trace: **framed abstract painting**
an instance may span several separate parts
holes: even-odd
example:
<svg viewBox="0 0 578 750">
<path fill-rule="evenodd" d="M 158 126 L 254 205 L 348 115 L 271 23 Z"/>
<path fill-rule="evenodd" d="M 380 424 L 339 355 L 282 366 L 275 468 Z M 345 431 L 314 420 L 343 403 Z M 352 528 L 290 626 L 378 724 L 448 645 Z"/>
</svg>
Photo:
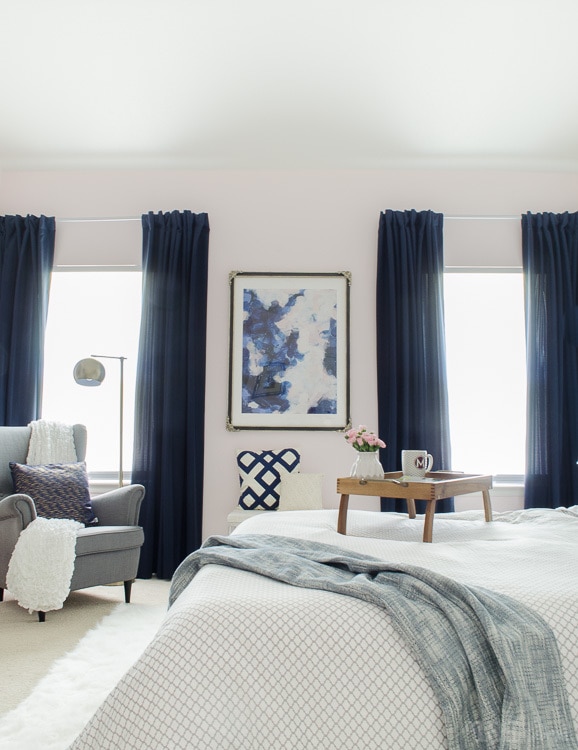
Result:
<svg viewBox="0 0 578 750">
<path fill-rule="evenodd" d="M 229 396 L 227 426 L 228 430 L 255 429 L 343 430 L 350 426 L 349 371 L 349 307 L 351 276 L 350 272 L 328 273 L 268 273 L 230 272 L 230 289 Z"/>
</svg>

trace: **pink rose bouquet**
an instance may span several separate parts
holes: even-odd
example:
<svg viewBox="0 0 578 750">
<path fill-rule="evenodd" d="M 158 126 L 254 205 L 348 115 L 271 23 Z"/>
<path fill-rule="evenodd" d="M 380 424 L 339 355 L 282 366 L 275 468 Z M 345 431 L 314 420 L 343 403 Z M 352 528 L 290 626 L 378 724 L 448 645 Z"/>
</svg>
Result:
<svg viewBox="0 0 578 750">
<path fill-rule="evenodd" d="M 356 450 L 360 452 L 375 452 L 379 450 L 379 448 L 385 448 L 386 446 L 385 442 L 379 438 L 377 436 L 374 432 L 368 430 L 365 425 L 361 425 L 357 428 L 353 428 L 346 432 L 344 437 L 349 444 Z"/>
</svg>

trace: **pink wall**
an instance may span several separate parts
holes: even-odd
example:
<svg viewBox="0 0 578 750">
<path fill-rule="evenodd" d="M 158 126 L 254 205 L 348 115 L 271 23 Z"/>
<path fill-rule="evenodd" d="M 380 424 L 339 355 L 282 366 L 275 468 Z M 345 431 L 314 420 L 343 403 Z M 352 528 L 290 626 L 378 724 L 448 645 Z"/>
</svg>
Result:
<svg viewBox="0 0 578 750">
<path fill-rule="evenodd" d="M 378 218 L 381 209 L 432 209 L 448 215 L 518 215 L 526 211 L 578 211 L 578 174 L 480 171 L 186 171 L 126 171 L 0 172 L 0 213 L 42 213 L 58 217 L 131 217 L 150 211 L 182 209 L 208 212 L 211 226 L 209 284 L 204 535 L 226 532 L 226 516 L 237 502 L 238 484 L 235 468 L 235 451 L 247 447 L 264 448 L 294 445 L 302 451 L 302 472 L 323 472 L 325 507 L 336 507 L 335 478 L 348 473 L 354 457 L 340 434 L 329 432 L 226 432 L 227 405 L 229 301 L 228 273 L 232 270 L 255 271 L 350 271 L 352 275 L 351 300 L 351 412 L 354 425 L 362 422 L 377 429 L 375 362 L 374 283 Z M 447 223 L 446 260 L 453 265 L 520 265 L 519 223 L 472 221 Z M 121 229 L 108 231 L 104 243 L 78 242 L 77 263 L 110 263 L 112 258 L 140 257 L 139 232 Z M 71 230 L 62 225 L 61 257 L 66 238 L 66 261 L 71 262 Z M 91 232 L 90 223 L 81 231 Z M 373 507 L 370 499 L 362 507 Z"/>
</svg>

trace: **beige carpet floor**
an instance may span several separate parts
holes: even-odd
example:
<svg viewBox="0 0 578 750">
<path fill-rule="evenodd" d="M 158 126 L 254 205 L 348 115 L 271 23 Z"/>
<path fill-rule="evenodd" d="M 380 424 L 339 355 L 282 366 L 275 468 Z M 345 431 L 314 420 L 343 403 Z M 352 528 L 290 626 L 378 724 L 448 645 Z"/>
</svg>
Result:
<svg viewBox="0 0 578 750">
<path fill-rule="evenodd" d="M 36 615 L 31 615 L 16 602 L 9 592 L 4 591 L 4 601 L 0 603 L 0 716 L 13 709 L 30 694 L 38 681 L 47 673 L 54 661 L 72 650 L 86 633 L 92 629 L 120 603 L 124 601 L 124 587 L 115 585 L 95 587 L 73 592 L 69 596 L 62 609 L 47 613 L 45 623 L 39 623 Z M 170 582 L 154 578 L 145 580 L 138 579 L 132 584 L 131 603 L 156 605 L 168 603 Z"/>
</svg>

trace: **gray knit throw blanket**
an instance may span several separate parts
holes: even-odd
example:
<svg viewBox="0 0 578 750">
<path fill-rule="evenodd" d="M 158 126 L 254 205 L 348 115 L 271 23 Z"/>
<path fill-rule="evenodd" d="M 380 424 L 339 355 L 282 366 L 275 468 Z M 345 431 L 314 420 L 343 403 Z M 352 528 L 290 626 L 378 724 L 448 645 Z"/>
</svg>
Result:
<svg viewBox="0 0 578 750">
<path fill-rule="evenodd" d="M 201 549 L 188 556 L 174 574 L 169 601 L 171 605 L 200 568 L 209 564 L 223 565 L 253 572 L 294 586 L 324 590 L 359 598 L 383 608 L 388 612 L 394 625 L 412 648 L 439 700 L 443 712 L 450 750 L 578 750 L 578 744 L 571 717 L 557 644 L 550 628 L 541 617 L 524 605 L 507 597 L 479 587 L 467 586 L 418 566 L 384 562 L 336 547 L 297 539 L 267 535 L 210 536 Z"/>
</svg>

